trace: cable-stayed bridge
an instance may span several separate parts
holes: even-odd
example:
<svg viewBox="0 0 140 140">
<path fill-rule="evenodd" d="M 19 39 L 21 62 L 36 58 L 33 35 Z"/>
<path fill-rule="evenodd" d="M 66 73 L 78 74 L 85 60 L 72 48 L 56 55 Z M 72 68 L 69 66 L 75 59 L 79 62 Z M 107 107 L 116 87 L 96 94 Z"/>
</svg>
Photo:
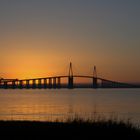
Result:
<svg viewBox="0 0 140 140">
<path fill-rule="evenodd" d="M 0 78 L 0 88 L 7 89 L 11 88 L 16 89 L 22 89 L 26 88 L 28 89 L 33 88 L 31 89 L 40 88 L 47 88 L 51 89 L 52 88 L 56 89 L 63 88 L 67 88 L 71 89 L 76 88 L 139 88 L 140 86 L 126 83 L 118 82 L 119 81 L 114 81 L 103 78 L 97 76 L 96 66 L 94 66 L 93 73 L 93 75 L 92 76 L 84 75 L 75 75 L 73 74 L 72 63 L 70 63 L 69 70 L 69 71 L 68 75 L 55 76 L 39 78 L 25 79 L 8 79 Z M 73 81 L 77 78 L 88 79 L 92 82 L 83 84 L 81 83 L 77 83 Z M 63 83 L 60 81 L 63 79 L 64 79 L 68 82 Z"/>
</svg>

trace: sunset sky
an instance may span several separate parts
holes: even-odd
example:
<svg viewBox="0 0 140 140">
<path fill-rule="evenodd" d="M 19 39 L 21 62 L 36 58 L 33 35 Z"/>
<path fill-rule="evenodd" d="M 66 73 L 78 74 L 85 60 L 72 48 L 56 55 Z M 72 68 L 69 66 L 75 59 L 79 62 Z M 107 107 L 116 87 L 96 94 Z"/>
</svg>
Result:
<svg viewBox="0 0 140 140">
<path fill-rule="evenodd" d="M 0 77 L 7 78 L 28 78 L 49 76 L 56 75 L 67 75 L 68 73 L 69 62 L 72 61 L 74 74 L 92 75 L 93 66 L 96 64 L 98 75 L 108 79 L 127 82 L 140 82 L 140 0 L 0 0 Z"/>
</svg>

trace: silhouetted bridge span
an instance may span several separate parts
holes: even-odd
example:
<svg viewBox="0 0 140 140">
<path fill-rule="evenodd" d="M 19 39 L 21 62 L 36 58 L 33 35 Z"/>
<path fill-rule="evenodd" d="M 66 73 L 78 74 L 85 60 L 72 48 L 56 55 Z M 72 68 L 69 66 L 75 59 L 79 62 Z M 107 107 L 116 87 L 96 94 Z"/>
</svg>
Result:
<svg viewBox="0 0 140 140">
<path fill-rule="evenodd" d="M 25 88 L 29 89 L 30 88 L 36 89 L 34 88 L 70 88 L 68 89 L 77 88 L 135 88 L 139 87 L 139 86 L 126 83 L 119 82 L 105 79 L 97 76 L 96 68 L 94 65 L 93 74 L 92 76 L 84 75 L 73 75 L 72 64 L 70 62 L 69 73 L 68 75 L 55 76 L 49 77 L 38 78 L 26 79 L 5 79 L 1 78 L 0 81 L 0 88 L 8 89 L 11 88 L 15 89 L 17 88 L 21 89 Z M 92 82 L 87 84 L 76 84 L 74 81 L 75 78 L 78 78 L 91 79 Z M 67 78 L 67 82 L 65 83 L 61 83 L 61 80 L 65 78 L 66 80 Z"/>
</svg>

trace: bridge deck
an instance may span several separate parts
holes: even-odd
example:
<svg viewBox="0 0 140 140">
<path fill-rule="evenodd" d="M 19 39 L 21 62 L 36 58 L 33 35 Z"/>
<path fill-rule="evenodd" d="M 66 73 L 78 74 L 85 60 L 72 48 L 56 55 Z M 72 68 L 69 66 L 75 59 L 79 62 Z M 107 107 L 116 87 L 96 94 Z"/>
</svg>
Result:
<svg viewBox="0 0 140 140">
<path fill-rule="evenodd" d="M 49 83 L 45 82 L 43 83 L 47 85 L 47 84 L 54 85 L 55 88 L 55 85 L 59 85 L 59 86 L 61 85 L 60 80 L 62 78 L 68 78 L 68 82 L 70 80 L 71 83 L 68 83 L 68 85 L 73 87 L 74 82 L 73 81 L 74 78 L 84 78 L 93 79 L 93 83 L 91 83 L 92 85 L 96 87 L 97 85 L 98 87 L 98 80 L 100 80 L 103 85 L 104 83 L 104 86 L 109 87 L 136 87 L 136 86 L 131 84 L 119 82 L 106 79 L 98 77 L 91 76 L 87 75 L 75 75 L 71 76 L 63 75 L 59 75 L 61 76 L 56 76 L 42 77 L 38 78 L 24 79 L 2 79 L 1 77 L 0 82 L 1 87 L 7 87 L 8 83 L 11 82 L 13 83 L 9 85 L 11 86 L 12 84 L 14 88 L 15 87 L 17 86 L 16 82 L 23 82 L 25 81 L 27 86 L 30 87 L 30 85 L 43 85 L 41 82 L 41 80 L 42 80 L 46 81 L 44 80 L 49 79 Z M 38 80 L 39 82 L 40 83 L 36 84 L 36 82 L 35 82 L 31 84 L 28 82 L 31 81 L 35 81 Z M 56 80 L 56 79 L 58 79 L 57 83 Z M 53 78 L 53 83 L 52 81 Z"/>
</svg>

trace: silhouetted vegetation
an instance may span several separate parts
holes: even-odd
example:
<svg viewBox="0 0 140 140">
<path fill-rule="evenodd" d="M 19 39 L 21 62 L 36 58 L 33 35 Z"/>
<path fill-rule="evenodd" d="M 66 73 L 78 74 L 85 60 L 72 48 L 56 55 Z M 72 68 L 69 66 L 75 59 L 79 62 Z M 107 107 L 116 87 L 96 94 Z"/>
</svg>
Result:
<svg viewBox="0 0 140 140">
<path fill-rule="evenodd" d="M 64 122 L 49 122 L 29 121 L 0 121 L 0 130 L 4 137 L 16 138 L 18 139 L 23 138 L 27 138 L 31 137 L 32 138 L 36 138 L 38 137 L 39 139 L 44 137 L 48 138 L 49 137 L 54 138 L 52 137 L 71 138 L 83 138 L 88 139 L 105 137 L 104 138 L 112 139 L 116 138 L 123 139 L 121 138 L 130 139 L 136 139 L 140 138 L 140 129 L 133 126 L 129 121 L 127 122 L 111 120 L 101 120 L 97 121 L 89 119 L 90 120 L 85 120 L 78 118 L 71 119 L 71 118 Z"/>
</svg>

